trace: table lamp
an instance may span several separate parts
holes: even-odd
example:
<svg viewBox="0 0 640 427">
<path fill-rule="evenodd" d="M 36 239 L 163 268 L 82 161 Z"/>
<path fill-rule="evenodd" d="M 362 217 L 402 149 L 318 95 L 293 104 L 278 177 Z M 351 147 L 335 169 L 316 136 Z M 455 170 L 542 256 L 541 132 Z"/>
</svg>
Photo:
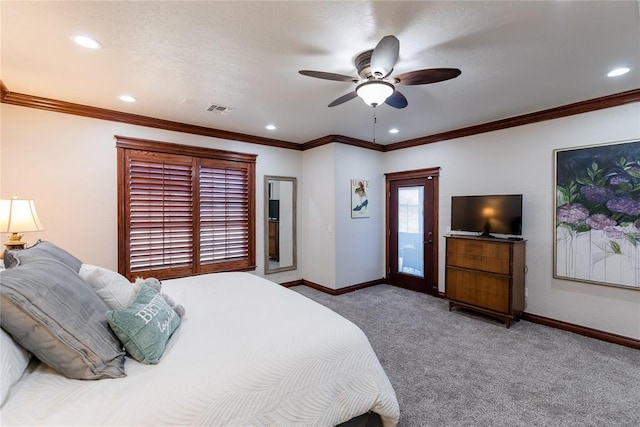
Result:
<svg viewBox="0 0 640 427">
<path fill-rule="evenodd" d="M 14 195 L 12 199 L 6 200 L 7 199 L 0 200 L 0 233 L 11 233 L 8 237 L 8 241 L 4 244 L 8 250 L 15 249 L 25 249 L 25 243 L 21 240 L 24 232 L 31 232 L 44 230 L 35 209 L 35 204 L 33 200 L 19 199 Z"/>
</svg>

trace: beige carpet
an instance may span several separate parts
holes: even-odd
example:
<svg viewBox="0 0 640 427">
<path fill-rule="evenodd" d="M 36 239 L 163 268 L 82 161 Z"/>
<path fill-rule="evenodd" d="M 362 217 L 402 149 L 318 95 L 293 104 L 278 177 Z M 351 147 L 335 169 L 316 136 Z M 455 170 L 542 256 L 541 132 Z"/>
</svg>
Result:
<svg viewBox="0 0 640 427">
<path fill-rule="evenodd" d="M 524 321 L 516 322 L 509 330 L 499 321 L 464 311 L 449 312 L 447 302 L 441 299 L 386 285 L 379 285 L 340 296 L 331 296 L 304 286 L 297 286 L 292 289 L 334 310 L 361 327 L 368 337 L 396 391 L 401 411 L 399 427 L 454 426 L 640 426 L 640 351 Z"/>
</svg>

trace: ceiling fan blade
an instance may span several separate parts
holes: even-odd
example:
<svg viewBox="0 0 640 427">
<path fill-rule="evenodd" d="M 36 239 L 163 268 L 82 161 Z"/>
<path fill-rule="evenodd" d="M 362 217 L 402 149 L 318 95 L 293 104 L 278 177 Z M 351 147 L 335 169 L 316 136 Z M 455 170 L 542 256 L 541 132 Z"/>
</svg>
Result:
<svg viewBox="0 0 640 427">
<path fill-rule="evenodd" d="M 321 79 L 337 81 L 354 82 L 359 81 L 353 77 L 344 75 L 326 72 L 307 70 L 301 70 L 298 72 L 302 75 Z"/>
<path fill-rule="evenodd" d="M 381 40 L 372 52 L 370 62 L 371 72 L 374 77 L 380 79 L 389 75 L 392 71 L 399 57 L 399 41 L 394 35 L 388 35 Z"/>
<path fill-rule="evenodd" d="M 394 93 L 385 100 L 385 103 L 390 106 L 398 109 L 405 108 L 408 104 L 408 102 L 406 98 L 402 93 L 395 89 Z"/>
<path fill-rule="evenodd" d="M 339 105 L 357 97 L 357 93 L 354 91 L 349 93 L 348 93 L 338 98 L 329 104 L 328 107 L 333 107 Z"/>
<path fill-rule="evenodd" d="M 453 68 L 435 68 L 431 69 L 426 69 L 409 72 L 398 75 L 394 77 L 396 80 L 396 84 L 403 85 L 417 85 L 434 83 L 455 78 L 461 74 L 461 70 Z"/>
</svg>

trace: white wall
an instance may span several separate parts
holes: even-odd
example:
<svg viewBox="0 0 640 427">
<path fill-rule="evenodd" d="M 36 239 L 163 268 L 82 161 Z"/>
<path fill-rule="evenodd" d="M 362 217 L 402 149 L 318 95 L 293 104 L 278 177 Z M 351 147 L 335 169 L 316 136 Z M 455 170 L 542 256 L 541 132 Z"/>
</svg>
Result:
<svg viewBox="0 0 640 427">
<path fill-rule="evenodd" d="M 45 227 L 45 231 L 25 235 L 24 241 L 32 243 L 39 238 L 51 241 L 75 254 L 86 263 L 117 269 L 117 211 L 116 152 L 114 135 L 118 135 L 257 154 L 256 177 L 256 274 L 263 275 L 264 269 L 263 176 L 268 175 L 302 177 L 302 152 L 298 151 L 161 130 L 28 108 L 2 104 L 1 117 L 2 122 L 0 148 L 2 152 L 0 174 L 1 179 L 0 198 L 7 198 L 16 192 L 20 198 L 31 198 L 35 200 L 39 216 Z M 297 280 L 303 276 L 300 270 L 269 275 L 270 279 L 279 282 Z"/>
<path fill-rule="evenodd" d="M 384 232 L 385 219 L 384 176 L 381 171 L 383 153 L 342 144 L 335 144 L 335 243 L 336 289 L 367 282 L 383 278 L 385 265 L 384 252 L 385 245 Z M 368 200 L 369 218 L 351 218 L 351 179 L 363 179 L 369 181 Z"/>
<path fill-rule="evenodd" d="M 335 144 L 329 144 L 304 151 L 302 156 L 303 162 L 302 196 L 299 200 L 299 205 L 303 213 L 303 218 L 297 230 L 302 230 L 303 242 L 301 255 L 304 279 L 332 289 L 336 289 L 335 268 L 335 236 L 334 232 L 335 224 L 335 173 L 334 156 Z"/>
<path fill-rule="evenodd" d="M 450 224 L 450 198 L 454 195 L 522 193 L 524 197 L 523 233 L 527 243 L 527 268 L 526 285 L 528 292 L 526 312 L 633 338 L 640 339 L 640 291 L 557 279 L 553 279 L 553 260 L 554 180 L 553 149 L 563 148 L 640 138 L 640 103 L 627 105 L 539 123 L 401 150 L 385 153 L 383 160 L 383 172 L 403 171 L 428 167 L 441 167 L 439 204 L 440 208 L 439 227 L 441 231 L 439 259 L 439 290 L 444 291 L 445 234 Z"/>
<path fill-rule="evenodd" d="M 384 274 L 384 177 L 381 171 L 382 153 L 342 144 L 331 143 L 305 151 L 303 155 L 303 212 L 304 245 L 302 257 L 304 264 L 303 274 L 305 279 L 332 289 L 338 289 L 383 278 Z M 351 179 L 363 179 L 370 181 L 369 198 L 369 218 L 351 219 Z"/>
</svg>

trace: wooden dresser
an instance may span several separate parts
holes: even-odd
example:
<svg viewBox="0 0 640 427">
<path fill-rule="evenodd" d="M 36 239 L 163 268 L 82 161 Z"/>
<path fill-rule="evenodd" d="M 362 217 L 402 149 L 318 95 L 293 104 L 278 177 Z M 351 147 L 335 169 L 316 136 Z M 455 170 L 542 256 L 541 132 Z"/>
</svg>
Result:
<svg viewBox="0 0 640 427">
<path fill-rule="evenodd" d="M 446 236 L 446 247 L 445 297 L 449 302 L 449 310 L 457 306 L 480 312 L 504 320 L 506 327 L 510 327 L 511 321 L 519 317 L 525 308 L 525 241 L 521 241 L 463 236 Z"/>
<path fill-rule="evenodd" d="M 279 262 L 279 221 L 275 220 L 269 219 L 268 224 L 268 256 L 270 260 L 274 261 Z"/>
</svg>

